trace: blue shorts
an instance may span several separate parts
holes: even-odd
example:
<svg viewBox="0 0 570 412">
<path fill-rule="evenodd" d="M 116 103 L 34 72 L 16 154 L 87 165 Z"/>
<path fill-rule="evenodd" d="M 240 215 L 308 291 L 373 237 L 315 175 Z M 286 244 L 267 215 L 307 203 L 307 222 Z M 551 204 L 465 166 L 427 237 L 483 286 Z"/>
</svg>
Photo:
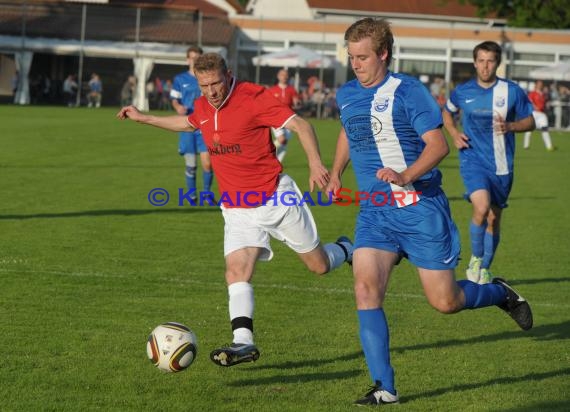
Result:
<svg viewBox="0 0 570 412">
<path fill-rule="evenodd" d="M 441 189 L 435 197 L 423 197 L 419 202 L 405 207 L 392 209 L 374 208 L 360 210 L 356 224 L 354 249 L 368 247 L 396 253 L 406 258 L 417 267 L 432 270 L 441 270 L 452 269 L 456 267 L 460 256 L 460 237 L 456 226 L 451 217 L 448 201 Z"/>
<path fill-rule="evenodd" d="M 187 153 L 195 154 L 199 153 L 208 152 L 202 136 L 201 132 L 198 130 L 193 132 L 183 132 L 179 133 L 179 154 L 183 155 Z"/>
<path fill-rule="evenodd" d="M 462 164 L 460 169 L 466 192 L 463 197 L 468 201 L 472 193 L 478 190 L 485 190 L 490 193 L 491 204 L 495 205 L 502 209 L 508 206 L 507 202 L 513 183 L 513 174 L 503 175 L 497 175 L 491 171 L 483 167 L 479 167 L 475 165 L 466 166 Z"/>
</svg>

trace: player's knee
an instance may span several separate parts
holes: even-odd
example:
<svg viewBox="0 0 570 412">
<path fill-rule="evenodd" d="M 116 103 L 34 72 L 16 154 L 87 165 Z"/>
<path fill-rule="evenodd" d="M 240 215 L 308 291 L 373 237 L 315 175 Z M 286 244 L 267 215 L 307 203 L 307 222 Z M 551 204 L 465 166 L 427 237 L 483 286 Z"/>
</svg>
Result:
<svg viewBox="0 0 570 412">
<path fill-rule="evenodd" d="M 380 292 L 378 285 L 373 285 L 363 282 L 355 281 L 354 286 L 354 290 L 355 298 L 357 305 L 361 305 L 370 306 L 371 304 L 375 305 L 383 303 L 379 292 Z"/>
<path fill-rule="evenodd" d="M 195 177 L 196 175 L 196 167 L 186 166 L 185 170 L 185 174 L 189 177 Z"/>
<path fill-rule="evenodd" d="M 435 300 L 430 301 L 430 305 L 439 312 L 443 314 L 452 314 L 457 312 L 461 310 L 462 306 L 460 300 L 453 297 L 449 297 L 445 296 L 447 297 L 442 297 Z"/>
<path fill-rule="evenodd" d="M 483 222 L 487 219 L 489 214 L 490 208 L 488 205 L 474 205 L 473 208 L 473 213 L 475 220 L 479 220 L 479 221 Z"/>
</svg>

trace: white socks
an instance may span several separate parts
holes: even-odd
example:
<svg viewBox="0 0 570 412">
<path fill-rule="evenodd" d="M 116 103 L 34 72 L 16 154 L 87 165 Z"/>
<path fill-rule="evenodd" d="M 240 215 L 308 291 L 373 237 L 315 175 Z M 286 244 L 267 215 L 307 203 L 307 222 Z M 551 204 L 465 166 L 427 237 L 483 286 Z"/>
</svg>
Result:
<svg viewBox="0 0 570 412">
<path fill-rule="evenodd" d="M 229 302 L 229 314 L 233 325 L 235 319 L 241 318 L 245 318 L 253 320 L 254 304 L 254 297 L 252 285 L 247 282 L 237 282 L 228 286 Z M 246 327 L 238 327 L 233 329 L 234 343 L 253 344 L 253 330 Z"/>
</svg>

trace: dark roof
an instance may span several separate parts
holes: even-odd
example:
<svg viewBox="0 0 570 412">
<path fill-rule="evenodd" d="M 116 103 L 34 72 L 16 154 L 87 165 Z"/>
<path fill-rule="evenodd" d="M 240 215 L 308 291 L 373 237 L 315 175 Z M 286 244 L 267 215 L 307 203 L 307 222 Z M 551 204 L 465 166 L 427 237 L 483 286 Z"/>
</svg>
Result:
<svg viewBox="0 0 570 412">
<path fill-rule="evenodd" d="M 310 8 L 317 9 L 324 11 L 343 11 L 356 16 L 360 13 L 376 13 L 379 15 L 390 15 L 394 16 L 401 15 L 412 17 L 416 16 L 420 17 L 433 16 L 437 16 L 447 18 L 462 18 L 477 19 L 477 8 L 467 3 L 462 5 L 458 0 L 402 0 L 390 1 L 368 0 L 306 0 Z"/>
<path fill-rule="evenodd" d="M 141 4 L 151 2 L 131 2 L 123 0 L 111 0 L 111 4 L 87 4 L 87 10 L 85 39 L 134 42 L 136 38 L 137 4 L 141 10 L 139 42 L 156 42 L 174 44 L 196 44 L 198 40 L 198 15 L 196 11 L 203 0 L 184 1 L 186 8 L 145 6 Z M 81 39 L 82 4 L 58 1 L 29 1 L 25 7 L 21 2 L 0 0 L 0 34 L 5 35 L 21 36 L 23 27 L 22 18 L 24 13 L 26 21 L 25 28 L 26 36 L 63 39 Z M 233 36 L 235 28 L 229 21 L 224 11 L 216 13 L 204 12 L 202 18 L 202 44 L 206 46 L 228 46 Z"/>
<path fill-rule="evenodd" d="M 199 10 L 205 15 L 216 16 L 224 16 L 228 14 L 222 9 L 204 0 L 108 0 L 108 5 L 118 6 L 135 7 L 144 8 L 148 9 L 153 8 L 157 8 L 167 10 L 183 10 L 192 12 Z"/>
</svg>

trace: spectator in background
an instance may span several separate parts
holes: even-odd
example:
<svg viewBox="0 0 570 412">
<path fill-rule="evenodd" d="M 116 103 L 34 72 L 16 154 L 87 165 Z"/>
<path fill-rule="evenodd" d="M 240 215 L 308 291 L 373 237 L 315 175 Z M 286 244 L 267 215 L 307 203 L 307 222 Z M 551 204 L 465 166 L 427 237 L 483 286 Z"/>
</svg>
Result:
<svg viewBox="0 0 570 412">
<path fill-rule="evenodd" d="M 561 107 L 561 126 L 565 128 L 570 128 L 570 90 L 567 86 L 561 85 L 559 87 L 559 96 Z"/>
<path fill-rule="evenodd" d="M 65 104 L 69 107 L 73 107 L 76 106 L 76 94 L 78 89 L 78 85 L 76 81 L 76 76 L 73 74 L 69 74 L 65 80 L 63 84 L 63 88 L 64 100 Z"/>
<path fill-rule="evenodd" d="M 332 90 L 327 89 L 326 92 L 325 103 L 324 107 L 323 118 L 327 119 L 330 118 L 334 119 L 338 119 L 338 107 L 336 103 L 336 89 L 330 89 Z"/>
<path fill-rule="evenodd" d="M 444 106 L 446 102 L 445 91 L 445 82 L 443 78 L 439 77 L 435 77 L 433 81 L 430 85 L 430 92 L 440 107 Z"/>
<path fill-rule="evenodd" d="M 101 104 L 103 87 L 102 89 L 102 82 L 99 76 L 95 73 L 93 73 L 88 83 L 89 88 L 88 101 L 88 107 L 94 107 L 99 108 Z"/>
<path fill-rule="evenodd" d="M 154 106 L 159 109 L 161 108 L 161 104 L 163 92 L 163 85 L 162 81 L 159 76 L 156 76 L 154 80 L 154 87 L 153 85 L 154 93 Z"/>
<path fill-rule="evenodd" d="M 150 79 L 146 84 L 145 88 L 146 92 L 149 102 L 149 109 L 154 109 L 157 107 L 155 103 L 156 103 L 156 95 L 154 82 Z"/>
<path fill-rule="evenodd" d="M 173 85 L 172 81 L 169 79 L 166 80 L 161 82 L 161 99 L 159 105 L 159 109 L 162 110 L 170 110 L 173 108 L 171 104 L 170 96 L 171 90 L 172 92 Z"/>
<path fill-rule="evenodd" d="M 127 106 L 133 104 L 134 95 L 135 91 L 136 83 L 136 77 L 131 74 L 125 82 L 122 87 L 120 96 L 121 98 L 121 106 Z"/>
<path fill-rule="evenodd" d="M 549 124 L 556 124 L 556 120 L 555 107 L 560 103 L 559 100 L 560 100 L 558 90 L 556 86 L 556 83 L 552 83 L 548 89 L 548 98 L 546 106 L 547 113 L 548 119 Z"/>
<path fill-rule="evenodd" d="M 19 72 L 20 71 L 16 70 L 11 80 L 11 85 L 13 98 L 15 99 L 16 95 L 19 85 Z"/>
<path fill-rule="evenodd" d="M 276 84 L 268 89 L 271 94 L 284 104 L 294 110 L 300 109 L 301 104 L 297 90 L 288 83 L 289 77 L 287 69 L 280 69 L 277 74 L 277 80 Z M 272 128 L 273 135 L 275 139 L 274 143 L 276 147 L 276 154 L 279 161 L 282 162 L 285 155 L 286 155 L 288 142 L 292 136 L 292 132 L 286 128 Z"/>
<path fill-rule="evenodd" d="M 51 99 L 52 95 L 52 85 L 50 77 L 46 74 L 47 75 L 42 76 L 41 88 L 42 100 L 45 103 L 49 103 Z"/>
<path fill-rule="evenodd" d="M 544 93 L 543 88 L 543 83 L 541 80 L 537 80 L 534 88 L 530 88 L 528 95 L 528 97 L 532 104 L 533 108 L 533 116 L 536 124 L 536 128 L 540 130 L 545 147 L 549 151 L 553 151 L 554 149 L 549 131 L 548 130 L 548 119 L 546 114 L 545 114 L 547 98 Z M 524 137 L 524 149 L 529 149 L 532 131 L 526 131 Z"/>
</svg>

